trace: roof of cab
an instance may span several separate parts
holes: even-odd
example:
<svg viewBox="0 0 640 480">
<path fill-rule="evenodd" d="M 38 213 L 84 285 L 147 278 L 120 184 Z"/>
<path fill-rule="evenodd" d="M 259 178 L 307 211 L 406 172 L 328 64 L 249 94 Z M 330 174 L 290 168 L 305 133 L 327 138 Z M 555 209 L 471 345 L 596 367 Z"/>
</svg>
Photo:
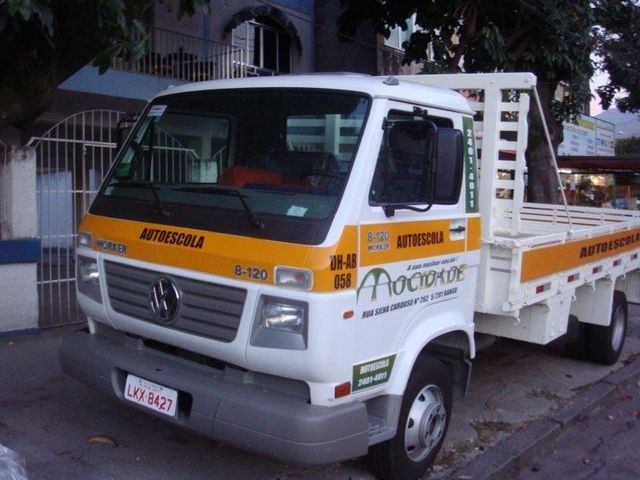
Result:
<svg viewBox="0 0 640 480">
<path fill-rule="evenodd" d="M 382 98 L 407 102 L 466 113 L 473 113 L 465 97 L 451 90 L 428 86 L 408 81 L 385 81 L 387 77 L 378 77 L 356 74 L 314 74 L 312 75 L 288 75 L 217 80 L 194 83 L 169 88 L 159 93 L 156 98 L 171 94 L 197 92 L 212 90 L 259 88 L 310 88 L 359 92 L 367 94 L 375 98 Z"/>
</svg>

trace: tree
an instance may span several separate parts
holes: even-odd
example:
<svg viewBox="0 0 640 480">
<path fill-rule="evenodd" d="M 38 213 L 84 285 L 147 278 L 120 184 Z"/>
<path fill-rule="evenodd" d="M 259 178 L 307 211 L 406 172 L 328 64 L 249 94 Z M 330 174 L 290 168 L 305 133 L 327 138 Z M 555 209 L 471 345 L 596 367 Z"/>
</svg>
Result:
<svg viewBox="0 0 640 480">
<path fill-rule="evenodd" d="M 614 101 L 614 96 L 620 93 L 627 92 L 615 100 L 616 107 L 623 112 L 636 112 L 640 110 L 640 9 L 632 2 L 627 0 L 618 2 L 613 1 L 608 9 L 604 12 L 602 24 L 601 39 L 597 51 L 599 59 L 599 69 L 609 74 L 609 80 L 605 85 L 596 89 L 602 100 L 603 106 L 606 110 Z"/>
<path fill-rule="evenodd" d="M 618 139 L 615 144 L 615 151 L 616 155 L 625 156 L 632 156 L 630 155 L 640 156 L 640 137 L 633 136 L 628 138 Z"/>
<path fill-rule="evenodd" d="M 48 109 L 54 91 L 60 84 L 92 60 L 102 73 L 108 68 L 113 55 L 137 58 L 144 53 L 144 41 L 134 41 L 132 37 L 144 38 L 145 30 L 144 20 L 154 2 L 149 0 L 41 0 L 0 0 L 0 128 L 11 125 L 20 128 L 32 121 Z M 179 15 L 193 15 L 196 8 L 208 9 L 208 0 L 179 0 Z"/>
<path fill-rule="evenodd" d="M 530 71 L 538 76 L 538 91 L 554 148 L 562 142 L 562 121 L 575 117 L 580 107 L 590 99 L 589 80 L 593 75 L 595 66 L 590 56 L 599 49 L 604 52 L 603 43 L 607 35 L 615 35 L 599 26 L 599 22 L 606 20 L 606 27 L 618 27 L 611 12 L 618 6 L 620 11 L 615 18 L 621 19 L 625 10 L 637 12 L 639 7 L 627 0 L 576 0 L 569 2 L 562 0 L 503 0 L 499 2 L 488 0 L 374 0 L 341 0 L 343 8 L 339 21 L 339 31 L 352 36 L 361 22 L 372 21 L 379 33 L 387 34 L 396 26 L 406 27 L 405 20 L 415 13 L 417 24 L 423 29 L 413 33 L 405 47 L 405 62 L 415 61 L 424 63 L 426 72 L 459 72 Z M 536 202 L 557 202 L 557 182 L 536 107 L 532 104 L 527 159 L 529 171 L 529 200 Z M 558 91 L 564 92 L 561 99 L 555 98 Z"/>
</svg>

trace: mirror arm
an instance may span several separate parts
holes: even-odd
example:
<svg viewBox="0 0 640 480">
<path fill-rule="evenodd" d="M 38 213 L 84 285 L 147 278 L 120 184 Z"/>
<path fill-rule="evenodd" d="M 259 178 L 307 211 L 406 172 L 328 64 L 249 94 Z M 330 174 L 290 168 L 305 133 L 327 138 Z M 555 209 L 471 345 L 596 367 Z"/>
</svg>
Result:
<svg viewBox="0 0 640 480">
<path fill-rule="evenodd" d="M 394 205 L 383 205 L 382 208 L 384 213 L 387 218 L 392 217 L 395 215 L 395 209 L 398 207 Z"/>
<path fill-rule="evenodd" d="M 428 118 L 428 110 L 420 107 L 414 106 L 413 111 L 414 114 L 418 116 L 422 117 L 423 120 L 427 120 L 431 121 Z"/>
<path fill-rule="evenodd" d="M 417 212 L 424 213 L 429 211 L 433 205 L 431 202 L 430 204 L 423 208 L 416 207 L 411 205 L 400 204 L 390 205 L 382 205 L 383 211 L 386 217 L 392 217 L 395 215 L 395 211 L 399 209 L 409 210 Z"/>
</svg>

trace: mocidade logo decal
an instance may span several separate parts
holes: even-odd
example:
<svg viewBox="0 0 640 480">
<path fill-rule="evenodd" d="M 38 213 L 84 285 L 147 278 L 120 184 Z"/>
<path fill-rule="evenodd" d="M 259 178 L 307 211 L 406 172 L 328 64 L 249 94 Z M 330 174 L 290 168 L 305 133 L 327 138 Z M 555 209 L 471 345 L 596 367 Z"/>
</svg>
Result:
<svg viewBox="0 0 640 480">
<path fill-rule="evenodd" d="M 394 279 L 384 268 L 375 268 L 369 271 L 363 278 L 357 290 L 358 299 L 360 299 L 361 291 L 366 288 L 371 288 L 371 296 L 370 300 L 375 303 L 378 299 L 378 290 L 385 293 L 390 298 L 401 295 L 407 292 L 411 293 L 443 286 L 462 281 L 464 280 L 465 263 L 437 269 L 417 271 L 409 275 L 401 275 Z"/>
</svg>

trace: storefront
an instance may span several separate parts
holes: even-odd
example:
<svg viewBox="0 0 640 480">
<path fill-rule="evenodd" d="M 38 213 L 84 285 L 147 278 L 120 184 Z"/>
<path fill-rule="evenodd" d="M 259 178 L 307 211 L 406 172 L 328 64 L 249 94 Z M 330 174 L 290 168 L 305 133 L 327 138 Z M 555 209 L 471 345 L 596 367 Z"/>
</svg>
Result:
<svg viewBox="0 0 640 480">
<path fill-rule="evenodd" d="M 626 209 L 640 209 L 640 157 L 592 156 L 560 156 L 558 162 L 568 202 L 572 205 L 606 207 Z"/>
</svg>

